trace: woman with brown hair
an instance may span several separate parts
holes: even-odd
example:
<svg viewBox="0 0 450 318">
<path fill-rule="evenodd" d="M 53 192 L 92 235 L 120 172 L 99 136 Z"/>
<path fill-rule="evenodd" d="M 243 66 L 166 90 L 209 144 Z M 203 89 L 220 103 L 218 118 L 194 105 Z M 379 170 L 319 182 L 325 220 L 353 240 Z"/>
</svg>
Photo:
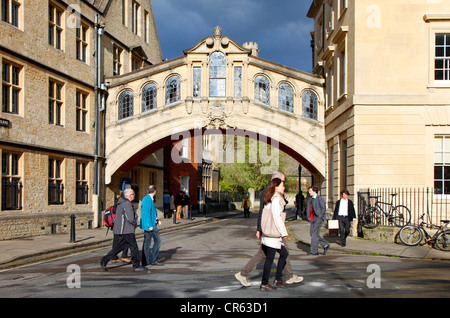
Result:
<svg viewBox="0 0 450 318">
<path fill-rule="evenodd" d="M 286 285 L 282 279 L 282 272 L 286 264 L 286 260 L 289 254 L 282 241 L 282 237 L 287 237 L 287 231 L 282 216 L 284 208 L 285 202 L 283 198 L 283 194 L 285 189 L 284 184 L 279 178 L 273 178 L 269 184 L 264 197 L 264 209 L 270 209 L 273 219 L 274 224 L 280 233 L 280 237 L 270 237 L 262 234 L 262 248 L 266 256 L 263 272 L 262 281 L 260 287 L 260 291 L 271 291 L 276 290 L 276 286 L 282 287 L 286 287 Z M 275 279 L 275 287 L 269 284 L 269 280 L 270 272 L 275 256 L 278 251 L 280 256 L 278 261 Z"/>
</svg>

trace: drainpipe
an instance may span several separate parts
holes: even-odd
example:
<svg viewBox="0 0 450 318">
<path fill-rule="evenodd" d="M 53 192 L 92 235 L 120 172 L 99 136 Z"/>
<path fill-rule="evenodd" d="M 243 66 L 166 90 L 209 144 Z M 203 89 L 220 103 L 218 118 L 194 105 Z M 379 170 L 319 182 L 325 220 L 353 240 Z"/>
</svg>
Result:
<svg viewBox="0 0 450 318">
<path fill-rule="evenodd" d="M 98 14 L 95 17 L 95 89 L 95 130 L 94 173 L 93 205 L 94 211 L 94 227 L 98 226 L 100 222 L 101 201 L 99 199 L 101 179 L 100 178 L 100 129 L 100 108 L 102 108 L 103 97 L 101 83 L 101 37 L 104 32 L 104 25 L 98 21 Z"/>
</svg>

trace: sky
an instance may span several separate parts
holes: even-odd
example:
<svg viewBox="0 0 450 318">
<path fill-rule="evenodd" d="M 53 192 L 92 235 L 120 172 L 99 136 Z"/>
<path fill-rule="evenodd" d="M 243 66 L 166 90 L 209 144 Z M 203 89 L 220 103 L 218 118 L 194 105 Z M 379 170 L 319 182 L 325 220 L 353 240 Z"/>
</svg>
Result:
<svg viewBox="0 0 450 318">
<path fill-rule="evenodd" d="M 307 18 L 306 15 L 313 0 L 152 0 L 152 7 L 162 52 L 164 59 L 170 59 L 184 55 L 183 50 L 190 48 L 207 36 L 213 35 L 214 27 L 218 25 L 222 30 L 222 35 L 229 37 L 241 45 L 246 42 L 257 42 L 259 47 L 259 57 L 310 73 L 312 68 L 311 38 L 310 33 L 313 29 L 313 19 Z"/>
</svg>

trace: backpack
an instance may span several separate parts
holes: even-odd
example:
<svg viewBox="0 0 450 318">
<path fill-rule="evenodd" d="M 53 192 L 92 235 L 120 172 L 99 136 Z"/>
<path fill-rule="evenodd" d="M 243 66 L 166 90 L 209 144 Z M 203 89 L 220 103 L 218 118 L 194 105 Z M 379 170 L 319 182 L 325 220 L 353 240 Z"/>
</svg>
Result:
<svg viewBox="0 0 450 318">
<path fill-rule="evenodd" d="M 117 205 L 115 204 L 116 205 L 112 206 L 105 210 L 103 219 L 104 223 L 107 228 L 107 233 L 106 233 L 107 235 L 110 228 L 112 229 L 114 225 L 115 220 L 116 212 Z"/>
<path fill-rule="evenodd" d="M 112 228 L 114 225 L 116 212 L 115 214 L 115 206 L 112 206 L 105 210 L 103 219 L 104 223 L 107 228 Z"/>
</svg>

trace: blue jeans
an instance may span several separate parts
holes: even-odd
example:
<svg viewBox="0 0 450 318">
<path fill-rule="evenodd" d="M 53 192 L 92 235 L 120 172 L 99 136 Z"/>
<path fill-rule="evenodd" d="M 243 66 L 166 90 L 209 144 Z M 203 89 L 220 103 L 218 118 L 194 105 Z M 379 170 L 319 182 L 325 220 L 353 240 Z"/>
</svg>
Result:
<svg viewBox="0 0 450 318">
<path fill-rule="evenodd" d="M 152 231 L 144 231 L 144 239 L 143 246 L 142 251 L 143 249 L 143 255 L 142 260 L 143 262 L 143 266 L 150 264 L 157 261 L 158 260 L 158 256 L 161 244 L 161 240 L 160 235 L 158 229 L 156 229 Z M 151 247 L 150 249 L 152 239 L 153 237 L 154 242 L 152 250 Z M 146 264 L 144 264 L 145 261 Z"/>
</svg>

